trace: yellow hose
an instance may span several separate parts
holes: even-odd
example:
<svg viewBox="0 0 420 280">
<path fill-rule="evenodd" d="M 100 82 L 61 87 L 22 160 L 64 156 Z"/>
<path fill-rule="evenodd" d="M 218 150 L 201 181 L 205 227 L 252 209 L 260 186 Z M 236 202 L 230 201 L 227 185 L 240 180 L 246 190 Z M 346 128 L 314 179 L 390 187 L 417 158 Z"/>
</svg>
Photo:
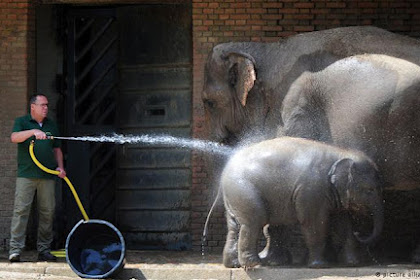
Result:
<svg viewBox="0 0 420 280">
<path fill-rule="evenodd" d="M 66 182 L 70 189 L 83 216 L 85 221 L 88 221 L 89 219 L 81 202 L 74 187 L 70 181 L 67 176 L 63 178 Z M 31 141 L 29 148 L 29 152 L 32 159 L 37 166 L 42 170 L 50 174 L 57 175 L 61 172 L 58 171 L 49 169 L 40 163 L 37 159 L 34 154 L 34 141 Z"/>
</svg>

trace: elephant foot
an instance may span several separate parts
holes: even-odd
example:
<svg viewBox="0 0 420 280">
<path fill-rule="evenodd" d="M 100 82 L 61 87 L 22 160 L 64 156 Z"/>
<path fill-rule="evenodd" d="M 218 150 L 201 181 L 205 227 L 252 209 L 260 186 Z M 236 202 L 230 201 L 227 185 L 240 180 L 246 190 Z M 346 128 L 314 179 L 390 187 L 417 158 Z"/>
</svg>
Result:
<svg viewBox="0 0 420 280">
<path fill-rule="evenodd" d="M 324 260 L 316 260 L 309 262 L 309 263 L 308 267 L 313 268 L 326 268 L 330 267 L 329 263 Z"/>
<path fill-rule="evenodd" d="M 223 261 L 224 266 L 227 268 L 238 268 L 242 266 L 240 265 L 238 260 L 234 260 L 236 261 Z"/>
<path fill-rule="evenodd" d="M 246 270 L 248 270 L 250 268 L 252 268 L 261 265 L 261 259 L 257 256 L 249 256 L 251 257 L 246 257 L 240 258 L 239 262 L 241 266 L 242 267 Z"/>
<path fill-rule="evenodd" d="M 358 257 L 354 254 L 346 254 L 344 258 L 344 265 L 350 267 L 354 267 L 360 265 L 361 262 L 360 261 Z"/>
<path fill-rule="evenodd" d="M 360 261 L 356 259 L 357 260 L 346 261 L 344 264 L 345 266 L 350 267 L 355 267 L 360 265 Z"/>
<path fill-rule="evenodd" d="M 270 250 L 264 249 L 263 251 L 259 253 L 259 257 L 261 261 L 264 266 L 277 266 L 286 265 L 290 263 L 290 258 L 286 251 L 282 250 Z"/>
<path fill-rule="evenodd" d="M 348 246 L 350 245 L 346 246 L 345 247 L 339 259 L 342 264 L 348 267 L 352 267 L 360 265 L 361 261 L 360 260 L 360 254 L 361 256 L 360 248 L 359 248 L 355 246 Z"/>
<path fill-rule="evenodd" d="M 236 258 L 224 257 L 223 259 L 223 263 L 226 268 L 238 268 L 242 266 L 240 264 L 238 258 Z"/>
</svg>

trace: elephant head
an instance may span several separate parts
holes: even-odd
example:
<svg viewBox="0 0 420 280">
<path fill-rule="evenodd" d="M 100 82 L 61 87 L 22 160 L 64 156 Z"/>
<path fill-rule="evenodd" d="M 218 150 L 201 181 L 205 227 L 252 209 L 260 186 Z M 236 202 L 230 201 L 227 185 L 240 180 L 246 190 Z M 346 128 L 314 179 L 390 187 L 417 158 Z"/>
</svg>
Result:
<svg viewBox="0 0 420 280">
<path fill-rule="evenodd" d="M 336 188 L 342 207 L 348 210 L 353 216 L 365 218 L 372 217 L 373 221 L 373 229 L 371 235 L 367 237 L 361 237 L 359 232 L 354 232 L 356 239 L 364 244 L 371 243 L 378 237 L 382 230 L 384 217 L 382 192 L 376 166 L 372 161 L 357 161 L 347 158 L 343 158 L 334 163 L 329 172 L 329 179 L 331 184 Z"/>
<path fill-rule="evenodd" d="M 212 133 L 211 137 L 216 141 L 231 144 L 238 142 L 243 135 L 243 132 L 253 130 L 255 126 L 255 118 L 261 117 L 259 113 L 261 106 L 247 105 L 250 98 L 259 98 L 256 93 L 251 97 L 251 91 L 254 87 L 257 79 L 256 63 L 253 57 L 249 54 L 236 50 L 229 49 L 224 43 L 215 47 L 209 55 L 205 68 L 204 88 L 202 94 L 202 98 L 205 110 L 207 123 Z M 253 100 L 252 104 L 258 103 Z"/>
</svg>

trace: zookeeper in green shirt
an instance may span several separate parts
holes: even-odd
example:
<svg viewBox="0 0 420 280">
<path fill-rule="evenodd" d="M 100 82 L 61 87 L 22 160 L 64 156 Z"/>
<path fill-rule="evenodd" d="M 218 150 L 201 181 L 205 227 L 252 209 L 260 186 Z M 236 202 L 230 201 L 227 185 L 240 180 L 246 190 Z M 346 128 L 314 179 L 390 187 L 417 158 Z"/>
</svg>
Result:
<svg viewBox="0 0 420 280">
<path fill-rule="evenodd" d="M 53 236 L 53 222 L 55 206 L 55 176 L 47 173 L 38 168 L 32 160 L 29 153 L 29 146 L 31 141 L 35 139 L 43 141 L 37 141 L 34 147 L 34 152 L 39 161 L 48 168 L 60 171 L 59 177 L 63 179 L 66 175 L 63 163 L 63 154 L 61 149 L 59 140 L 52 140 L 47 138 L 48 135 L 57 136 L 59 133 L 57 126 L 51 119 L 47 118 L 48 110 L 48 100 L 46 96 L 42 94 L 33 94 L 30 99 L 30 114 L 16 119 L 11 136 L 11 141 L 18 144 L 18 153 L 17 157 L 18 167 L 13 215 L 11 227 L 11 234 L 9 256 L 9 262 L 19 262 L 21 253 L 25 245 L 26 231 L 30 210 L 36 192 L 37 194 L 37 206 L 39 218 L 37 246 L 39 261 L 56 261 L 56 257 L 50 253 Z"/>
</svg>

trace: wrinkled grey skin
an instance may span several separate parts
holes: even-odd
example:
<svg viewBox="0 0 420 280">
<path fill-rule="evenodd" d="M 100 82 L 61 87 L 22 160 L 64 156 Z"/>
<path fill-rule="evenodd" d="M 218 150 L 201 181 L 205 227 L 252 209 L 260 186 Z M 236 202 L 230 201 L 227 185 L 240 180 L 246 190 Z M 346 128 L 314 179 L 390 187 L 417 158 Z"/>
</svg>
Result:
<svg viewBox="0 0 420 280">
<path fill-rule="evenodd" d="M 276 226 L 299 224 L 309 251 L 308 265 L 315 268 L 326 267 L 329 265 L 323 256 L 328 235 L 330 214 L 341 210 L 345 213 L 342 218 L 348 225 L 344 238 L 345 263 L 349 265 L 355 265 L 359 263 L 355 247 L 357 242 L 370 243 L 379 236 L 383 225 L 383 214 L 382 195 L 375 164 L 361 152 L 346 150 L 318 142 L 300 138 L 283 137 L 261 142 L 241 149 L 234 154 L 228 162 L 222 174 L 221 185 L 227 217 L 228 233 L 223 255 L 223 262 L 226 267 L 242 267 L 247 268 L 262 264 L 258 254 L 258 243 L 263 227 L 268 224 Z M 373 220 L 372 233 L 367 237 L 361 237 L 351 229 L 349 213 L 357 217 L 368 217 Z"/>
<path fill-rule="evenodd" d="M 377 164 L 384 182 L 384 188 L 404 189 L 419 186 L 420 174 L 420 67 L 408 61 L 384 55 L 359 55 L 340 60 L 317 72 L 306 72 L 293 82 L 283 102 L 282 111 L 282 117 L 285 135 L 317 139 L 337 145 L 363 151 Z"/>
<path fill-rule="evenodd" d="M 378 164 L 380 175 L 387 175 L 384 182 L 387 189 L 407 189 L 420 187 L 419 169 L 420 151 L 417 113 L 419 106 L 412 89 L 401 83 L 403 73 L 390 69 L 381 69 L 380 63 L 369 68 L 378 74 L 366 72 L 364 76 L 360 75 L 352 82 L 353 73 L 345 73 L 343 78 L 348 82 L 341 86 L 356 84 L 358 90 L 352 91 L 355 87 L 342 90 L 343 95 L 335 94 L 328 98 L 297 98 L 296 86 L 312 73 L 317 77 L 317 72 L 330 73 L 322 70 L 338 60 L 357 54 L 373 53 L 390 55 L 420 65 L 420 41 L 373 27 L 346 27 L 308 33 L 290 37 L 275 43 L 226 43 L 215 46 L 208 58 L 205 68 L 204 86 L 202 95 L 210 136 L 216 141 L 234 145 L 241 141 L 250 142 L 286 135 L 316 139 L 364 151 Z M 374 88 L 377 84 L 384 92 L 385 98 L 372 98 L 367 105 L 359 106 L 360 95 L 371 94 L 368 89 L 374 89 L 373 96 L 377 97 L 380 92 Z M 337 75 L 330 79 L 326 74 L 322 74 L 322 79 L 317 79 L 318 84 L 326 79 L 338 88 L 342 78 Z M 277 252 L 266 252 L 267 259 L 274 258 L 271 264 L 281 264 L 275 259 Z M 420 262 L 420 245 L 418 252 L 414 257 L 414 262 Z M 328 92 L 314 95 L 321 97 L 328 97 Z M 414 102 L 404 110 L 399 101 L 405 105 Z M 315 83 L 312 92 L 321 89 Z M 382 79 L 378 73 L 384 73 L 387 79 Z M 322 108 L 328 104 L 329 111 Z M 278 243 L 270 248 L 277 249 Z M 282 104 L 285 97 L 288 103 Z M 301 109 L 303 116 L 298 116 Z M 365 123 L 359 124 L 361 118 Z M 348 98 L 344 103 L 343 96 Z M 307 122 L 312 118 L 317 120 Z M 371 76 L 375 81 L 371 83 Z"/>
</svg>

